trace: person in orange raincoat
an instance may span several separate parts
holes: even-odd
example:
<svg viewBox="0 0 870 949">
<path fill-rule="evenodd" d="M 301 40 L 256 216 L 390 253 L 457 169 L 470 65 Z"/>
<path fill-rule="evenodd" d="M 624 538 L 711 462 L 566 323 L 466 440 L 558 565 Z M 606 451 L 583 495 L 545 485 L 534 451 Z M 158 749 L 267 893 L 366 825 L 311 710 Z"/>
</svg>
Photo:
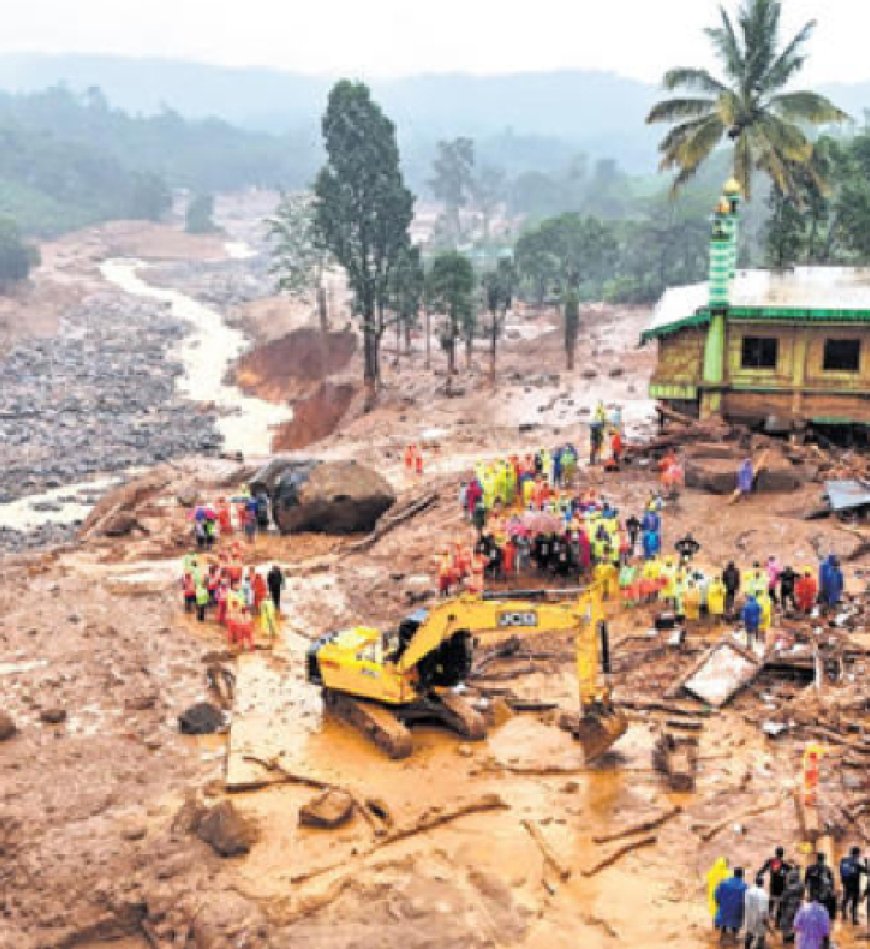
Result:
<svg viewBox="0 0 870 949">
<path fill-rule="evenodd" d="M 809 613 L 813 608 L 816 602 L 818 591 L 818 584 L 811 572 L 806 571 L 802 577 L 797 581 L 795 588 L 795 597 L 799 611 L 805 613 Z"/>
<path fill-rule="evenodd" d="M 252 588 L 254 599 L 254 611 L 259 614 L 260 605 L 267 596 L 268 590 L 265 578 L 253 568 L 251 568 L 252 582 Z"/>
<path fill-rule="evenodd" d="M 456 570 L 454 559 L 445 547 L 440 554 L 438 569 L 439 587 L 439 594 L 443 597 L 448 596 L 451 588 L 455 581 L 456 575 Z"/>
<path fill-rule="evenodd" d="M 224 497 L 220 497 L 217 502 L 216 506 L 216 511 L 218 522 L 220 526 L 220 533 L 221 537 L 226 537 L 232 535 L 232 526 L 230 509 Z"/>
</svg>

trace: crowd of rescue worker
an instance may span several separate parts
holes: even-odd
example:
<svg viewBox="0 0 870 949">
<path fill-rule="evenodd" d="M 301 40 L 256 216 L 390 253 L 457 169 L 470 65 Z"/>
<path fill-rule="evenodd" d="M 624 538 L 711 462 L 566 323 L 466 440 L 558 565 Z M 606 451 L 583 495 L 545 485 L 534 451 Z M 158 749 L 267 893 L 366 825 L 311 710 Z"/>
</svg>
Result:
<svg viewBox="0 0 870 949">
<path fill-rule="evenodd" d="M 764 949 L 766 937 L 775 931 L 780 934 L 784 945 L 793 944 L 797 937 L 799 949 L 823 949 L 831 945 L 831 932 L 839 910 L 843 921 L 858 927 L 861 902 L 865 902 L 867 920 L 870 927 L 870 863 L 861 857 L 860 847 L 853 846 L 839 862 L 840 891 L 838 896 L 834 871 L 821 852 L 802 874 L 799 863 L 786 857 L 784 847 L 777 847 L 773 856 L 766 860 L 756 873 L 751 884 L 746 881 L 744 867 L 729 868 L 726 858 L 717 858 L 707 875 L 707 895 L 710 914 L 723 944 L 729 940 L 737 944 L 742 933 L 745 949 Z"/>
<path fill-rule="evenodd" d="M 199 623 L 211 618 L 225 628 L 229 645 L 254 649 L 255 629 L 272 640 L 277 635 L 282 593 L 286 581 L 283 571 L 275 564 L 265 573 L 245 563 L 245 552 L 255 541 L 257 531 L 268 524 L 268 512 L 260 498 L 243 495 L 229 500 L 221 497 L 215 503 L 197 504 L 191 514 L 196 551 L 186 554 L 182 561 L 181 587 L 185 612 L 194 613 Z M 244 547 L 239 536 L 246 538 L 247 543 Z"/>
<path fill-rule="evenodd" d="M 460 483 L 458 500 L 465 519 L 474 527 L 475 542 L 442 548 L 438 557 L 438 585 L 442 597 L 460 592 L 481 593 L 486 583 L 500 583 L 518 577 L 549 578 L 571 584 L 598 582 L 607 598 L 618 597 L 627 605 L 656 602 L 668 608 L 688 624 L 705 621 L 741 622 L 750 638 L 761 639 L 772 625 L 777 608 L 785 615 L 811 614 L 820 604 L 823 609 L 835 608 L 843 597 L 844 576 L 837 558 L 831 554 L 818 565 L 782 565 L 776 556 L 741 568 L 733 561 L 715 571 L 699 569 L 694 563 L 701 546 L 691 533 L 675 542 L 673 553 L 662 550 L 662 516 L 667 504 L 661 492 L 652 492 L 643 510 L 625 517 L 596 487 L 577 487 L 577 452 L 570 442 L 530 453 L 477 462 L 473 477 Z"/>
</svg>

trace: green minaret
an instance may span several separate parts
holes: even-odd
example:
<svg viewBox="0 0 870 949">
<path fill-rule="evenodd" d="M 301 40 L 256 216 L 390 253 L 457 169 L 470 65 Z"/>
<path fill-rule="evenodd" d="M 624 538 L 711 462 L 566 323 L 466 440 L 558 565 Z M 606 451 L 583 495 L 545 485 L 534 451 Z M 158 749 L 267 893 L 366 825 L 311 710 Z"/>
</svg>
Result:
<svg viewBox="0 0 870 949">
<path fill-rule="evenodd" d="M 733 179 L 726 184 L 723 195 L 714 212 L 711 230 L 709 273 L 709 300 L 710 322 L 705 344 L 700 412 L 703 418 L 721 411 L 721 390 L 724 378 L 727 315 L 730 299 L 730 290 L 736 271 L 737 212 L 739 201 L 739 187 Z"/>
</svg>

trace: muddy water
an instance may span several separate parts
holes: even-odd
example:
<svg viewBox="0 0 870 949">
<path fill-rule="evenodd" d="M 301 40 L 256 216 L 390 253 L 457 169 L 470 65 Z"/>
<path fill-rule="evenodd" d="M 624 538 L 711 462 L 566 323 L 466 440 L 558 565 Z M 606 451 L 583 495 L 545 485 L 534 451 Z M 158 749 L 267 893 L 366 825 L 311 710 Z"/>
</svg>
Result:
<svg viewBox="0 0 870 949">
<path fill-rule="evenodd" d="M 85 519 L 99 496 L 110 488 L 118 484 L 123 479 L 112 477 L 67 485 L 38 494 L 26 496 L 15 501 L 0 505 L 0 527 L 23 532 L 34 530 L 41 525 L 48 524 L 68 525 Z"/>
<path fill-rule="evenodd" d="M 184 373 L 178 384 L 179 393 L 194 401 L 213 404 L 228 413 L 218 421 L 218 428 L 224 440 L 224 447 L 230 451 L 240 451 L 249 456 L 268 455 L 271 447 L 272 427 L 291 418 L 291 410 L 285 406 L 278 406 L 244 394 L 236 387 L 224 382 L 228 367 L 250 344 L 242 332 L 227 325 L 217 311 L 194 300 L 178 290 L 156 287 L 144 281 L 138 274 L 148 265 L 136 260 L 118 259 L 104 262 L 100 269 L 105 278 L 126 293 L 168 303 L 175 316 L 191 324 L 192 332 L 181 342 L 176 354 L 184 366 Z M 237 246 L 231 256 L 242 256 L 245 247 Z"/>
</svg>

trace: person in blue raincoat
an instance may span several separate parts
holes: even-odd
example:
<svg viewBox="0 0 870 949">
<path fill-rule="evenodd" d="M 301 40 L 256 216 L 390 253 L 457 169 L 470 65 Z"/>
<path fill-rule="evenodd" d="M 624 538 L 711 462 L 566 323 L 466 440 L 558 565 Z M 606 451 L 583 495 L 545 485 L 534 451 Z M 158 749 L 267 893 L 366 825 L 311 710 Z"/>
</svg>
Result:
<svg viewBox="0 0 870 949">
<path fill-rule="evenodd" d="M 749 595 L 744 605 L 741 616 L 748 636 L 752 639 L 757 639 L 759 634 L 759 630 L 762 613 L 762 607 L 754 595 Z"/>
<path fill-rule="evenodd" d="M 651 530 L 657 532 L 660 530 L 661 521 L 657 512 L 653 509 L 650 506 L 644 513 L 641 523 L 641 527 L 643 531 Z"/>
<path fill-rule="evenodd" d="M 829 607 L 834 607 L 839 603 L 842 596 L 844 583 L 843 574 L 838 561 L 834 555 L 830 555 L 827 559 L 824 571 L 824 585 L 820 584 L 823 602 Z"/>
<path fill-rule="evenodd" d="M 736 942 L 737 934 L 743 925 L 744 911 L 744 901 L 747 885 L 743 878 L 743 868 L 735 867 L 732 876 L 720 883 L 715 892 L 715 897 L 718 909 L 715 922 L 720 931 L 722 938 L 729 932 L 733 933 Z"/>
<path fill-rule="evenodd" d="M 738 469 L 737 476 L 737 489 L 740 495 L 747 495 L 752 492 L 754 484 L 754 476 L 752 462 L 751 458 L 746 458 L 741 464 Z"/>
<path fill-rule="evenodd" d="M 659 552 L 661 547 L 659 533 L 654 530 L 646 530 L 643 534 L 643 551 L 645 560 L 652 560 Z"/>
</svg>

